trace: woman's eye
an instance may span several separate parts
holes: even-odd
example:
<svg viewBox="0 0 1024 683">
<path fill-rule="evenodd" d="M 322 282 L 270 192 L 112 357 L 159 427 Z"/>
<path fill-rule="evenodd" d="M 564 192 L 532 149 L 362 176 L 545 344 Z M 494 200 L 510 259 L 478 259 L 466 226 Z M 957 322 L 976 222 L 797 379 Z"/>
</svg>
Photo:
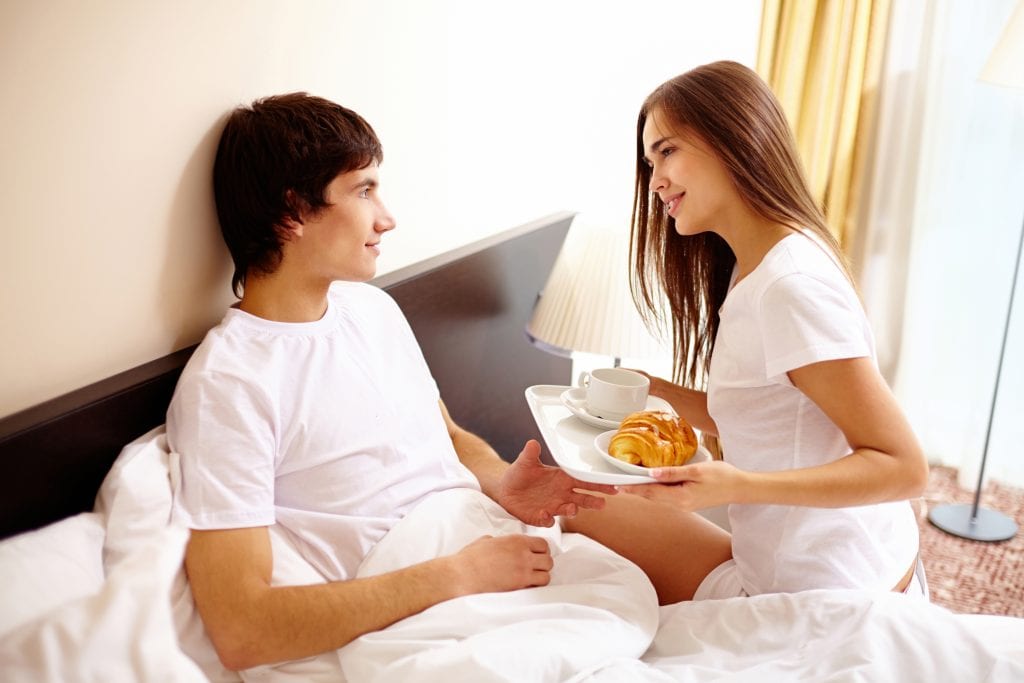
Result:
<svg viewBox="0 0 1024 683">
<path fill-rule="evenodd" d="M 662 157 L 666 157 L 670 155 L 674 150 L 674 148 L 667 147 L 669 148 L 663 148 L 660 152 Z"/>
</svg>

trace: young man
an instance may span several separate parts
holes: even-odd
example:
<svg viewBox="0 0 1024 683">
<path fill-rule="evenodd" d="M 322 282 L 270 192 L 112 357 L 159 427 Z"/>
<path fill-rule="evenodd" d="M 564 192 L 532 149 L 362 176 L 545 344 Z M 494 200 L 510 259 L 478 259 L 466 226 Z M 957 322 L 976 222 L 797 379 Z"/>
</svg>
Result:
<svg viewBox="0 0 1024 683">
<path fill-rule="evenodd" d="M 231 114 L 218 147 L 214 171 L 215 197 L 220 225 L 235 266 L 232 286 L 242 299 L 205 338 L 182 375 L 167 416 L 169 444 L 180 457 L 181 481 L 175 496 L 175 515 L 192 529 L 185 562 L 195 602 L 223 664 L 233 669 L 302 658 L 332 649 L 448 599 L 476 593 L 508 591 L 547 584 L 553 564 L 546 540 L 525 535 L 480 538 L 457 553 L 370 578 L 353 578 L 364 557 L 398 520 L 431 494 L 453 488 L 479 489 L 527 525 L 550 526 L 556 515 L 573 515 L 578 508 L 600 508 L 604 499 L 574 491 L 574 486 L 610 493 L 610 487 L 585 485 L 539 462 L 539 445 L 531 440 L 510 467 L 485 442 L 456 425 L 447 412 L 407 322 L 389 295 L 364 283 L 374 276 L 382 236 L 396 226 L 379 195 L 380 144 L 370 126 L 354 112 L 320 98 L 299 93 L 260 100 Z M 268 526 L 278 524 L 328 583 L 303 586 L 271 586 L 273 560 Z"/>
</svg>

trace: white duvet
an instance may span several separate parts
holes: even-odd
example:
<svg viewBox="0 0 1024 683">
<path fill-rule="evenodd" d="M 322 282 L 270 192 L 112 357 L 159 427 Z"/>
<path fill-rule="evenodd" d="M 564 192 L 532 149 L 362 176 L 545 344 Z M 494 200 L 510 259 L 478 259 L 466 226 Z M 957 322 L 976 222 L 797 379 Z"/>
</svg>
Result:
<svg viewBox="0 0 1024 683">
<path fill-rule="evenodd" d="M 634 565 L 584 536 L 527 526 L 514 519 L 487 497 L 474 490 L 454 490 L 434 495 L 401 520 L 370 553 L 358 571 L 360 577 L 375 575 L 455 552 L 481 536 L 526 533 L 546 537 L 555 562 L 549 586 L 510 592 L 473 595 L 443 602 L 380 631 L 367 634 L 337 652 L 337 661 L 345 680 L 362 683 L 425 681 L 561 681 L 613 659 L 638 659 L 650 645 L 659 622 L 655 591 L 644 574 Z M 260 681 L 295 680 L 299 677 L 292 664 L 260 671 Z M 275 569 L 274 582 L 291 582 Z M 308 662 L 299 665 L 309 677 Z"/>
<path fill-rule="evenodd" d="M 1024 619 L 957 614 L 908 596 L 847 591 L 818 591 L 656 607 L 652 585 L 635 566 L 588 539 L 557 531 L 524 527 L 479 493 L 458 491 L 435 497 L 401 521 L 369 555 L 359 573 L 368 576 L 456 550 L 481 535 L 528 532 L 546 536 L 556 561 L 551 585 L 542 588 L 453 599 L 357 640 L 340 650 L 301 661 L 235 673 L 220 668 L 191 600 L 181 567 L 186 531 L 168 526 L 170 508 L 169 459 L 160 429 L 127 446 L 102 487 L 96 511 L 0 543 L 0 680 L 9 683 L 48 681 L 231 682 L 408 681 L 526 682 L 803 681 L 1024 681 Z M 272 527 L 275 583 L 309 583 L 323 580 Z"/>
<path fill-rule="evenodd" d="M 819 591 L 677 604 L 661 608 L 661 623 L 654 642 L 639 661 L 621 660 L 604 664 L 572 680 L 594 682 L 647 681 L 656 682 L 757 681 L 763 683 L 778 681 L 905 681 L 938 682 L 1024 681 L 1024 620 L 995 617 L 966 617 L 911 597 L 889 593 L 870 595 L 860 591 Z"/>
<path fill-rule="evenodd" d="M 914 597 L 890 593 L 872 594 L 856 591 L 821 591 L 679 604 L 657 608 L 651 584 L 635 566 L 583 536 L 523 526 L 481 494 L 467 490 L 439 495 L 402 520 L 367 557 L 359 576 L 370 576 L 458 550 L 482 534 L 531 533 L 547 536 L 555 559 L 551 586 L 508 593 L 477 595 L 445 602 L 383 630 L 362 637 L 337 653 L 344 679 L 354 682 L 405 681 L 582 681 L 605 682 L 638 681 L 1024 681 L 1024 620 L 962 616 Z"/>
</svg>

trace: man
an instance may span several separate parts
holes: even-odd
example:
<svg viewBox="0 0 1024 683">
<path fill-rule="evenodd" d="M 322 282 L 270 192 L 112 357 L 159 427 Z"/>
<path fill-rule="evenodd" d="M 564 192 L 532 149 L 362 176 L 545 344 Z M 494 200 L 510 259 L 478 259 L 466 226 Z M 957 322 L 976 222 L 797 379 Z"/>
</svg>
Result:
<svg viewBox="0 0 1024 683">
<path fill-rule="evenodd" d="M 526 535 L 479 538 L 458 552 L 370 578 L 352 578 L 368 552 L 399 519 L 432 494 L 454 488 L 479 489 L 528 525 L 550 526 L 557 515 L 573 516 L 578 508 L 601 508 L 603 498 L 574 491 L 574 486 L 611 494 L 611 487 L 585 485 L 539 462 L 540 445 L 531 440 L 510 467 L 487 444 L 451 421 L 406 321 L 389 295 L 364 283 L 374 276 L 382 236 L 396 226 L 379 195 L 380 144 L 370 126 L 354 112 L 317 97 L 298 93 L 264 99 L 232 113 L 220 140 L 214 168 L 214 187 L 219 221 L 235 267 L 232 286 L 242 299 L 203 340 L 183 373 L 168 412 L 168 444 L 180 456 L 181 480 L 175 496 L 175 515 L 193 530 L 186 554 L 186 568 L 196 605 L 224 666 L 234 669 L 306 657 L 333 649 L 443 601 L 465 595 L 547 585 L 553 563 L 546 540 Z M 273 557 L 268 526 L 278 524 L 328 583 L 303 586 L 272 586 Z"/>
</svg>

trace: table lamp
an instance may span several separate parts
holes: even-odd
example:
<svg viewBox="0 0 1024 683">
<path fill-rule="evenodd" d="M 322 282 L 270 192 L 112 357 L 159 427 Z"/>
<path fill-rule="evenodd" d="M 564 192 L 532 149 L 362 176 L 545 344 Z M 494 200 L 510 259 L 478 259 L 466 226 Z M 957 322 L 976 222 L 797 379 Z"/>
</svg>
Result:
<svg viewBox="0 0 1024 683">
<path fill-rule="evenodd" d="M 1000 541 L 1009 539 L 1016 535 L 1018 528 L 1016 523 L 1006 515 L 979 506 L 985 468 L 1010 324 L 1022 253 L 1024 249 L 1024 221 L 1023 219 L 1015 260 L 1009 300 L 998 363 L 983 452 L 973 504 L 949 504 L 937 506 L 930 511 L 929 519 L 932 524 L 946 532 L 967 539 L 982 541 Z M 980 80 L 997 85 L 1024 89 L 1024 0 L 1018 0 L 1010 19 L 980 75 Z"/>
<path fill-rule="evenodd" d="M 576 215 L 551 273 L 536 302 L 532 316 L 526 326 L 526 333 L 531 343 L 549 352 L 569 357 L 575 352 L 608 356 L 613 359 L 613 366 L 620 366 L 622 358 L 638 359 L 659 358 L 671 353 L 660 339 L 649 331 L 638 312 L 630 292 L 629 233 L 628 222 L 595 222 L 584 216 Z"/>
</svg>

